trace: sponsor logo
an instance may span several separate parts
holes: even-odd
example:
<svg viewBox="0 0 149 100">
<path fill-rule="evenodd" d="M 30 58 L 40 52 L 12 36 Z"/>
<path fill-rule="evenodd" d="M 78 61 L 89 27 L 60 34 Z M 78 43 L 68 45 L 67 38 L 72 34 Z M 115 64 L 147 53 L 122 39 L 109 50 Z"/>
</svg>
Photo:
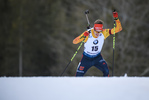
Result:
<svg viewBox="0 0 149 100">
<path fill-rule="evenodd" d="M 93 43 L 93 44 L 97 45 L 95 44 L 98 44 L 98 40 L 94 40 Z"/>
<path fill-rule="evenodd" d="M 84 67 L 82 66 L 81 65 L 79 69 L 80 71 L 84 70 Z"/>
<path fill-rule="evenodd" d="M 77 70 L 78 73 L 84 73 L 84 71 Z"/>
<path fill-rule="evenodd" d="M 103 62 L 103 66 L 104 65 L 107 63 Z"/>
</svg>

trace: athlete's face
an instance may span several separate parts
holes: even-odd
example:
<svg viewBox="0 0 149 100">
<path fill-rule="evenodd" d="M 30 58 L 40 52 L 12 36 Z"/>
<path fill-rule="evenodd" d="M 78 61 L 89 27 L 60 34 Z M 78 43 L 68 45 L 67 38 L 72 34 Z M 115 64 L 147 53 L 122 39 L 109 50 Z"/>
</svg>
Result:
<svg viewBox="0 0 149 100">
<path fill-rule="evenodd" d="M 94 33 L 97 38 L 102 31 L 101 29 L 100 31 L 98 30 L 99 31 L 94 30 Z"/>
</svg>

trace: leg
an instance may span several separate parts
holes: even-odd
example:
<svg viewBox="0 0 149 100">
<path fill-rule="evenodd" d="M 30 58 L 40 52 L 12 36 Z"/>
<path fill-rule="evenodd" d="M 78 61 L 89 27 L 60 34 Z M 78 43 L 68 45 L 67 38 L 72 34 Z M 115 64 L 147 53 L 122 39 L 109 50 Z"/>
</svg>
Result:
<svg viewBox="0 0 149 100">
<path fill-rule="evenodd" d="M 77 69 L 76 76 L 85 76 L 83 75 L 87 72 L 84 70 L 84 66 L 81 66 L 81 62 L 80 61 Z"/>
<path fill-rule="evenodd" d="M 99 57 L 96 61 L 95 66 L 97 68 L 103 72 L 103 76 L 109 76 L 109 71 L 106 61 L 101 57 L 103 56 Z"/>
<path fill-rule="evenodd" d="M 90 61 L 89 60 L 84 58 L 83 56 L 82 59 L 77 68 L 76 75 L 77 76 L 84 76 L 84 75 L 91 66 L 90 65 Z"/>
<path fill-rule="evenodd" d="M 109 70 L 106 62 L 105 61 L 101 63 L 103 64 L 101 66 L 103 69 L 103 76 L 109 76 Z"/>
</svg>

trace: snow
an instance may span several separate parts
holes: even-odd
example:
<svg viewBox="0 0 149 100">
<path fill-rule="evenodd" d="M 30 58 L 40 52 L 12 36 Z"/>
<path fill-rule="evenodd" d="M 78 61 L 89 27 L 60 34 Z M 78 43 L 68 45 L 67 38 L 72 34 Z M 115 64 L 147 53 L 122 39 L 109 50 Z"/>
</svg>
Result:
<svg viewBox="0 0 149 100">
<path fill-rule="evenodd" d="M 149 77 L 127 77 L 127 75 L 124 76 L 126 77 L 0 77 L 0 100 L 149 100 Z"/>
</svg>

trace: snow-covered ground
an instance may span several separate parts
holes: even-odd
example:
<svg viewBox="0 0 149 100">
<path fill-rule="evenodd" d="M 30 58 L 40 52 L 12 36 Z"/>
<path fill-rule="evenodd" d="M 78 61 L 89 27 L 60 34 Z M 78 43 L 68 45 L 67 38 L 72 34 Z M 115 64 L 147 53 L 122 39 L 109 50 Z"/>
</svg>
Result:
<svg viewBox="0 0 149 100">
<path fill-rule="evenodd" d="M 0 100 L 149 100 L 149 77 L 110 77 L 106 78 L 102 77 L 0 77 Z"/>
</svg>

